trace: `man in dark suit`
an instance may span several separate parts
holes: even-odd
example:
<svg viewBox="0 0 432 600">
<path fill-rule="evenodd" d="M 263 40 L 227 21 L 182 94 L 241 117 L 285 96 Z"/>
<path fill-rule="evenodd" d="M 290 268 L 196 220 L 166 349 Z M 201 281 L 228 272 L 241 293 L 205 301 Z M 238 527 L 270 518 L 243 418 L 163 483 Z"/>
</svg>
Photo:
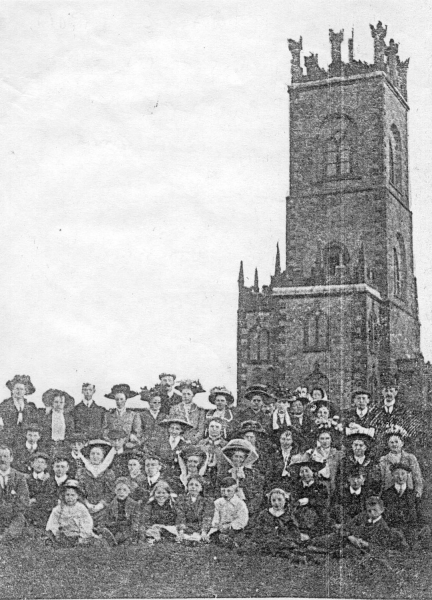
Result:
<svg viewBox="0 0 432 600">
<path fill-rule="evenodd" d="M 88 441 L 89 440 L 102 437 L 103 424 L 104 420 L 105 408 L 95 403 L 93 396 L 95 392 L 95 385 L 90 383 L 83 383 L 82 387 L 83 401 L 73 408 L 72 414 L 74 419 L 74 428 L 76 433 L 84 434 Z"/>
<path fill-rule="evenodd" d="M 30 459 L 36 454 L 40 452 L 45 452 L 46 448 L 41 439 L 42 430 L 40 425 L 36 423 L 31 423 L 26 426 L 25 431 L 25 439 L 18 438 L 12 447 L 14 456 L 14 468 L 19 471 L 24 473 L 28 473 L 30 469 L 29 464 Z"/>
<path fill-rule="evenodd" d="M 28 375 L 16 375 L 13 379 L 8 381 L 6 385 L 11 392 L 11 397 L 3 401 L 0 405 L 0 416 L 3 423 L 3 438 L 7 443 L 12 444 L 16 442 L 18 438 L 25 438 L 25 427 L 30 423 L 37 422 L 39 412 L 34 403 L 28 401 L 25 396 L 33 394 L 36 391 Z"/>
<path fill-rule="evenodd" d="M 6 541 L 20 537 L 22 535 L 25 524 L 25 519 L 24 514 L 29 505 L 29 492 L 25 476 L 11 467 L 13 459 L 12 449 L 4 445 L 0 447 L 0 543 Z"/>
<path fill-rule="evenodd" d="M 174 388 L 176 379 L 176 375 L 171 373 L 167 373 L 163 372 L 159 376 L 160 383 L 155 386 L 158 390 L 160 394 L 161 402 L 161 409 L 162 413 L 169 414 L 171 408 L 182 401 L 182 396 L 180 392 Z"/>
</svg>

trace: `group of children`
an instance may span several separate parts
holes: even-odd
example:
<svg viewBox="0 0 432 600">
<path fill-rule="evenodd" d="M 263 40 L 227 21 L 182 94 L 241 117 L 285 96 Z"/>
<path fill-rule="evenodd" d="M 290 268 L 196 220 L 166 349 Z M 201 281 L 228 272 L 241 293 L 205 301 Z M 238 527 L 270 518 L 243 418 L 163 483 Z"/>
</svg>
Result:
<svg viewBox="0 0 432 600">
<path fill-rule="evenodd" d="M 383 405 L 372 406 L 369 392 L 358 388 L 353 394 L 353 407 L 340 416 L 322 388 L 275 391 L 261 385 L 249 386 L 238 409 L 229 390 L 221 387 L 211 389 L 209 399 L 215 408 L 204 412 L 192 399 L 203 390 L 199 382 L 185 381 L 175 386 L 175 375 L 161 374 L 159 384 L 150 390 L 142 389 L 143 410 L 127 410 L 126 400 L 136 394 L 126 384 L 115 385 L 107 396 L 116 400 L 116 409 L 107 411 L 93 401 L 94 385 L 83 384 L 84 401 L 68 410 L 69 434 L 61 438 L 66 420 L 57 414 L 51 423 L 56 439 L 47 435 L 35 406 L 24 397 L 32 390 L 28 376 L 17 376 L 10 383 L 11 398 L 0 404 L 0 541 L 16 540 L 29 528 L 49 544 L 64 546 L 99 544 L 114 546 L 128 544 L 154 544 L 166 539 L 184 544 L 214 543 L 227 545 L 239 552 L 272 554 L 298 561 L 320 554 L 366 553 L 382 547 L 403 550 L 430 544 L 429 524 L 422 510 L 423 478 L 416 456 L 404 449 L 416 424 L 408 411 L 396 403 L 397 387 L 393 382 L 383 389 Z M 65 391 L 55 390 L 50 399 L 64 398 Z"/>
</svg>

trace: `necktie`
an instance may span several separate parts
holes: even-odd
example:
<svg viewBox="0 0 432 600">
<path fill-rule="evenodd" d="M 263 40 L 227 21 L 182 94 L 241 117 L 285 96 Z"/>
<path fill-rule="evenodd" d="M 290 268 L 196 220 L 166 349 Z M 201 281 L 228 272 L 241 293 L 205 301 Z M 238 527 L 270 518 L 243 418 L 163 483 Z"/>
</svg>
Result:
<svg viewBox="0 0 432 600">
<path fill-rule="evenodd" d="M 17 425 L 21 424 L 23 420 L 23 411 L 21 407 L 20 408 L 18 412 Z"/>
</svg>

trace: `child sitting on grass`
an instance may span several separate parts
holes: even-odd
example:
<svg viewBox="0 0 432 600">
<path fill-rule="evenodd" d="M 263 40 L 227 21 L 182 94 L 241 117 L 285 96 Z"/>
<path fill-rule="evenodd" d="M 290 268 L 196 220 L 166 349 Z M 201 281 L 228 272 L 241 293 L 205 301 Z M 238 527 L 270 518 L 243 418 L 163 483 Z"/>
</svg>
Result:
<svg viewBox="0 0 432 600">
<path fill-rule="evenodd" d="M 116 480 L 115 487 L 115 497 L 108 506 L 102 520 L 102 527 L 100 531 L 101 535 L 107 540 L 110 545 L 114 546 L 138 541 L 140 522 L 140 504 L 130 497 L 131 489 L 127 477 L 121 477 Z"/>
<path fill-rule="evenodd" d="M 299 548 L 299 544 L 304 541 L 308 540 L 309 536 L 300 532 L 297 521 L 293 515 L 290 503 L 290 494 L 280 488 L 274 488 L 267 495 L 270 502 L 270 507 L 260 512 L 255 521 L 254 527 L 249 538 L 246 542 L 243 551 L 250 553 L 256 553 L 269 554 L 275 556 L 282 556 L 291 558 L 295 550 Z"/>
<path fill-rule="evenodd" d="M 54 484 L 48 471 L 49 461 L 48 455 L 38 451 L 30 460 L 30 464 L 31 472 L 26 476 L 28 489 L 29 489 L 30 505 L 26 511 L 25 515 L 27 523 L 37 528 L 45 528 L 48 518 L 55 503 L 53 499 L 55 492 Z"/>
<path fill-rule="evenodd" d="M 92 542 L 93 538 L 93 520 L 87 508 L 83 503 L 83 493 L 77 480 L 67 480 L 63 485 L 60 494 L 60 504 L 53 509 L 46 525 L 46 530 L 48 533 L 48 541 L 54 544 L 67 547 L 79 544 L 88 544 Z"/>
<path fill-rule="evenodd" d="M 175 504 L 175 494 L 167 481 L 159 480 L 151 491 L 149 501 L 144 505 L 142 517 L 141 539 L 145 539 L 150 545 L 157 541 L 161 541 L 162 537 L 174 539 L 178 533 L 176 528 L 177 512 Z"/>
<path fill-rule="evenodd" d="M 195 542 L 204 541 L 208 541 L 208 533 L 211 526 L 214 513 L 214 503 L 212 499 L 202 495 L 203 491 L 203 479 L 198 475 L 191 475 L 187 483 L 187 493 L 180 496 L 177 502 L 177 522 L 178 538 L 180 542 L 184 540 Z"/>
<path fill-rule="evenodd" d="M 211 528 L 208 535 L 215 541 L 227 545 L 237 545 L 243 539 L 243 530 L 247 526 L 249 518 L 248 509 L 245 502 L 237 496 L 238 486 L 237 481 L 232 477 L 226 477 L 221 480 L 221 497 L 214 502 L 215 510 Z"/>
<path fill-rule="evenodd" d="M 365 473 L 361 465 L 352 465 L 347 476 L 347 482 L 342 488 L 338 488 L 332 498 L 333 507 L 332 505 L 331 515 L 337 523 L 343 523 L 348 521 L 365 510 L 366 506 L 367 490 L 365 485 L 366 477 Z"/>
</svg>

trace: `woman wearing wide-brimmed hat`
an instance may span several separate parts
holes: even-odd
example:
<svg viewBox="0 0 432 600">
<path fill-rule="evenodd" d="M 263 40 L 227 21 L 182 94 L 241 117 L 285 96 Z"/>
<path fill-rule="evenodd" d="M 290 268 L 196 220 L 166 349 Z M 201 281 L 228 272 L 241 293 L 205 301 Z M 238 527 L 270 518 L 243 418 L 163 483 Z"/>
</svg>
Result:
<svg viewBox="0 0 432 600">
<path fill-rule="evenodd" d="M 263 409 L 265 405 L 273 405 L 276 401 L 276 399 L 267 386 L 260 384 L 255 384 L 247 387 L 243 395 L 248 403 L 247 407 L 243 405 L 238 407 L 234 417 L 237 425 L 245 421 L 249 421 L 251 420 L 260 422 L 267 429 L 270 420 L 269 416 L 265 410 Z"/>
<path fill-rule="evenodd" d="M 251 517 L 258 513 L 261 507 L 263 498 L 264 476 L 253 466 L 259 456 L 254 448 L 247 440 L 238 438 L 232 440 L 222 449 L 222 453 L 225 459 L 225 464 L 221 465 L 220 476 L 220 480 L 227 476 L 231 477 L 237 481 L 238 485 L 237 495 L 246 502 L 249 513 Z"/>
<path fill-rule="evenodd" d="M 312 416 L 312 436 L 316 438 L 321 430 L 329 431 L 332 438 L 332 446 L 340 450 L 343 433 L 343 426 L 337 410 L 334 404 L 327 399 L 322 398 L 322 399 L 315 400 L 311 403 L 310 408 Z"/>
<path fill-rule="evenodd" d="M 64 391 L 57 389 L 50 389 L 42 394 L 42 401 L 46 408 L 45 414 L 41 417 L 42 433 L 42 438 L 47 445 L 49 445 L 52 454 L 59 453 L 63 453 L 67 451 L 67 440 L 74 432 L 74 421 L 72 411 L 75 405 L 74 398 Z"/>
<path fill-rule="evenodd" d="M 224 437 L 228 437 L 232 427 L 234 416 L 233 411 L 231 410 L 235 402 L 234 396 L 228 389 L 223 386 L 216 386 L 211 389 L 209 395 L 209 402 L 215 406 L 215 409 L 207 411 L 206 418 L 206 435 L 208 431 L 208 424 L 211 419 L 216 418 L 220 419 L 224 425 Z"/>
<path fill-rule="evenodd" d="M 270 460 L 269 453 L 270 445 L 268 439 L 268 433 L 259 422 L 250 420 L 241 423 L 239 428 L 234 433 L 233 437 L 238 438 L 242 438 L 248 441 L 253 447 L 257 453 L 258 457 L 253 466 L 264 475 L 268 475 L 270 467 Z"/>
<path fill-rule="evenodd" d="M 132 410 L 126 409 L 126 404 L 128 399 L 138 396 L 138 392 L 132 391 L 128 384 L 117 384 L 112 387 L 111 392 L 105 395 L 106 398 L 115 400 L 116 408 L 107 411 L 104 416 L 103 429 L 103 435 L 104 439 L 109 440 L 109 431 L 121 429 L 127 432 L 127 447 L 135 447 L 140 445 L 142 436 L 142 430 L 141 419 L 138 413 Z"/>
<path fill-rule="evenodd" d="M 190 424 L 191 428 L 184 432 L 184 437 L 192 443 L 196 444 L 204 437 L 205 427 L 205 411 L 197 406 L 194 402 L 194 396 L 199 393 L 205 392 L 198 380 L 185 380 L 180 382 L 176 385 L 176 389 L 182 393 L 182 401 L 178 404 L 171 407 L 169 414 L 171 418 L 174 417 L 182 419 Z"/>
<path fill-rule="evenodd" d="M 26 397 L 34 393 L 35 388 L 31 381 L 30 376 L 26 375 L 15 375 L 14 378 L 6 382 L 6 387 L 10 390 L 11 396 L 0 404 L 0 431 L 3 431 L 3 438 L 6 443 L 16 443 L 17 439 L 25 437 L 25 427 L 30 423 L 38 422 L 38 411 L 34 403 L 28 401 Z"/>
</svg>

